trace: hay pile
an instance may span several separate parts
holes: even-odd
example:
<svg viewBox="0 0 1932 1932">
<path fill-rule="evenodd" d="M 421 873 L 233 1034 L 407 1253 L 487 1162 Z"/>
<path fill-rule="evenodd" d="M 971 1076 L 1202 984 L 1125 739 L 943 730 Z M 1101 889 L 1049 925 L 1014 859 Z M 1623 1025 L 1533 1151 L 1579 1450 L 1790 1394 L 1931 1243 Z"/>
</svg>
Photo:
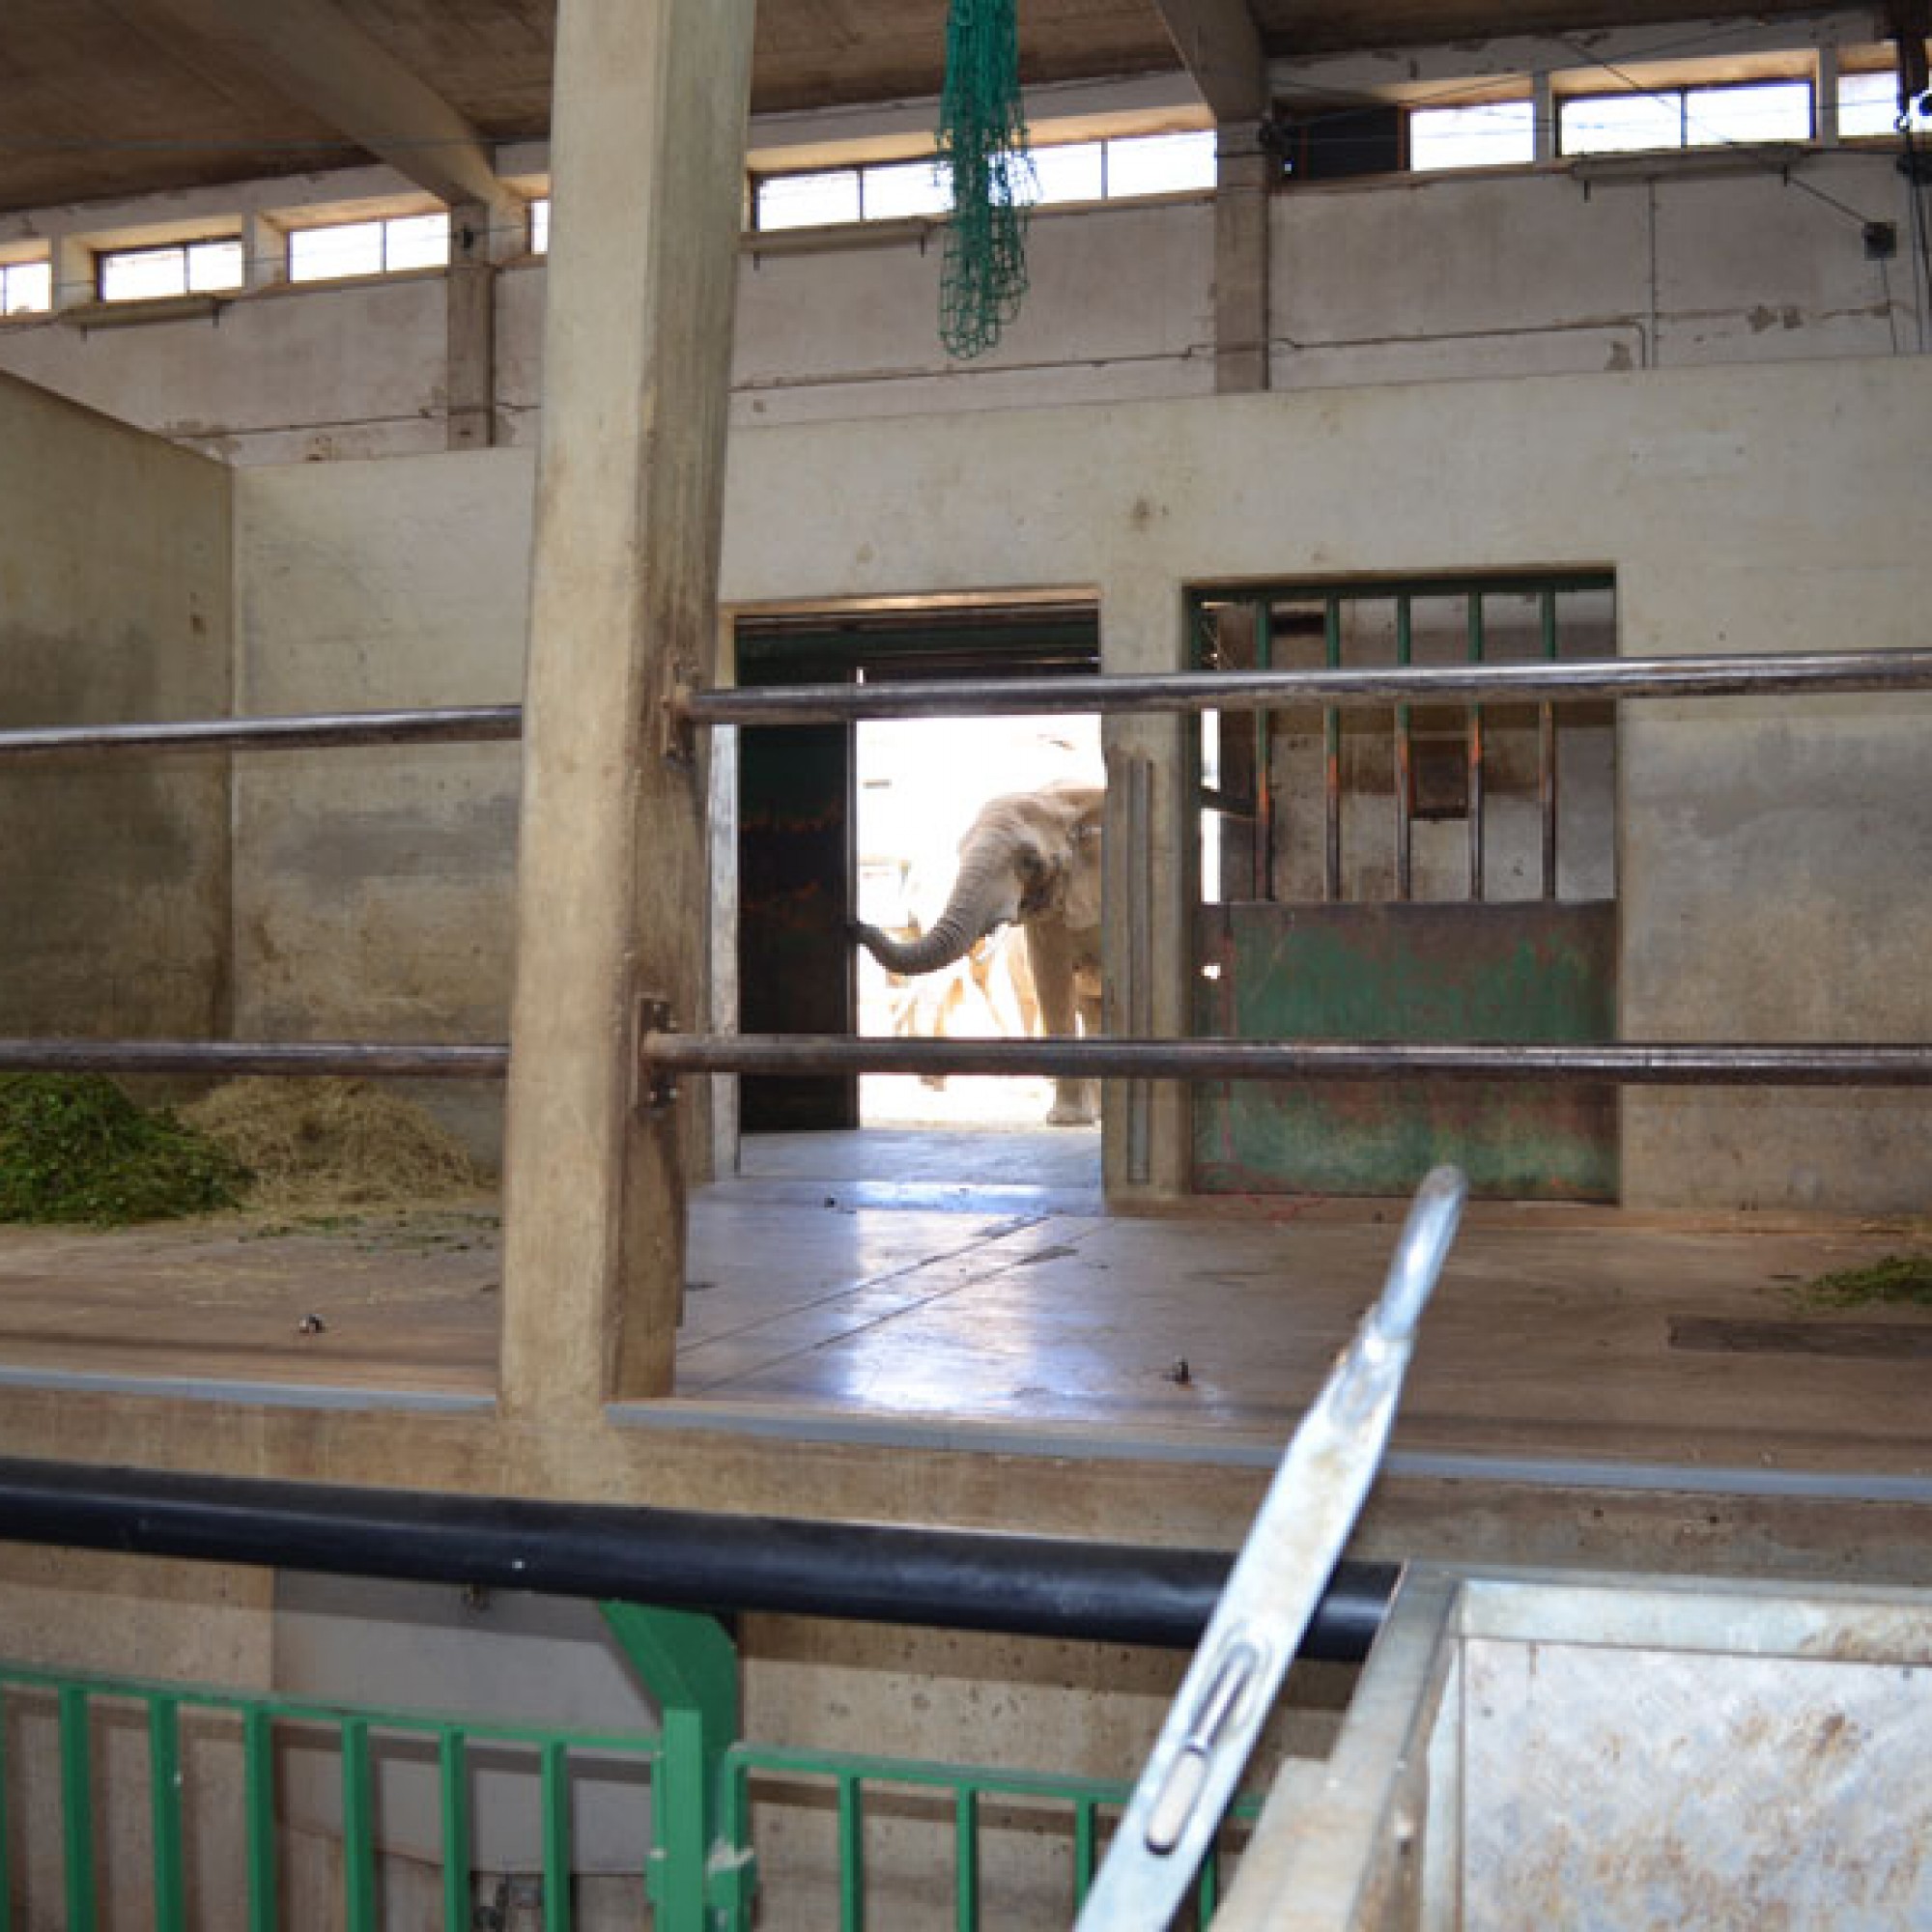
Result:
<svg viewBox="0 0 1932 1932">
<path fill-rule="evenodd" d="M 420 1107 L 357 1079 L 252 1077 L 227 1082 L 181 1111 L 184 1122 L 223 1149 L 252 1175 L 245 1205 L 252 1211 L 311 1214 L 349 1208 L 386 1207 L 473 1194 L 490 1183 L 461 1145 Z"/>
<path fill-rule="evenodd" d="M 108 1227 L 209 1212 L 236 1205 L 247 1178 L 241 1163 L 224 1146 L 182 1123 L 169 1110 L 142 1108 L 109 1078 L 97 1074 L 16 1074 L 0 1076 L 0 1221 Z"/>
</svg>

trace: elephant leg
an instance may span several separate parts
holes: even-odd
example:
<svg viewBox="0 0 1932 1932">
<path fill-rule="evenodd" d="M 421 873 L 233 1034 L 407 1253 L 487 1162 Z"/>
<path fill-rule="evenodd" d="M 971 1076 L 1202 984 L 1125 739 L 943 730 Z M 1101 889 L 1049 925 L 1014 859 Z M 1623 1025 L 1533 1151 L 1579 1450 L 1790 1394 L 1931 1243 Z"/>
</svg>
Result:
<svg viewBox="0 0 1932 1932">
<path fill-rule="evenodd" d="M 1024 928 L 1042 1030 L 1047 1037 L 1074 1037 L 1081 1015 L 1074 989 L 1074 948 L 1064 925 L 1052 919 L 1028 923 Z M 1097 1119 L 1097 1090 L 1094 1082 L 1068 1078 L 1056 1081 L 1055 1099 L 1047 1117 L 1049 1124 L 1089 1124 Z M 1097 1001 L 1088 1023 L 1090 1033 L 1098 1030 Z"/>
</svg>

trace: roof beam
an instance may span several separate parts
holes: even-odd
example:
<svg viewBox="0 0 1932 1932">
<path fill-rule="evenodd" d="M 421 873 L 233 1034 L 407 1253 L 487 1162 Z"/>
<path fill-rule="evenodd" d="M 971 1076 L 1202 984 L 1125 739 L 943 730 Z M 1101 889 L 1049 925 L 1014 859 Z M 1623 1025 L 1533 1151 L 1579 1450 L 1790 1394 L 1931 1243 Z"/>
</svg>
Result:
<svg viewBox="0 0 1932 1932">
<path fill-rule="evenodd" d="M 1259 28 L 1245 0 L 1154 0 L 1155 6 L 1187 71 L 1219 123 L 1259 121 L 1267 110 L 1266 59 Z"/>
<path fill-rule="evenodd" d="M 150 28 L 161 21 L 215 45 L 272 83 L 278 90 L 432 194 L 448 204 L 478 203 L 498 211 L 508 200 L 483 140 L 457 109 L 327 0 L 109 0 L 123 15 Z M 176 43 L 176 50 L 192 62 L 192 49 Z"/>
</svg>

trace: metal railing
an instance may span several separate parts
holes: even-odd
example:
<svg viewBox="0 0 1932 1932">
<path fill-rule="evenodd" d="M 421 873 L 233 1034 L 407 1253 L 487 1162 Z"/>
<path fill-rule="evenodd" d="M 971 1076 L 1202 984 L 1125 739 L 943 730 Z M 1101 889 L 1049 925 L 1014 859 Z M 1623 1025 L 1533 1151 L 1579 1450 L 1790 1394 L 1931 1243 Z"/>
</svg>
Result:
<svg viewBox="0 0 1932 1932">
<path fill-rule="evenodd" d="M 532 1780 L 546 1932 L 572 1928 L 572 1780 L 612 1757 L 647 1768 L 651 1815 L 637 1865 L 663 1932 L 748 1927 L 757 1877 L 754 1821 L 761 1789 L 807 1780 L 835 1794 L 834 1862 L 843 1927 L 865 1922 L 865 1796 L 876 1785 L 933 1794 L 950 1818 L 955 1926 L 980 1926 L 980 1848 L 995 1801 L 1044 1806 L 1066 1840 L 1069 1918 L 1093 1878 L 1105 1822 L 1126 1804 L 1131 1782 L 761 1745 L 740 1738 L 737 1650 L 714 1611 L 746 1610 L 1180 1647 L 1199 1638 L 1233 1559 L 1223 1552 L 1137 1548 L 1024 1537 L 401 1492 L 0 1460 L 0 1539 L 365 1577 L 522 1589 L 599 1601 L 608 1629 L 660 1711 L 655 1732 L 598 1732 L 0 1665 L 0 1932 L 16 1922 L 32 1852 L 24 1781 L 52 1764 L 60 1889 L 70 1932 L 100 1925 L 105 1840 L 96 1804 L 128 1758 L 97 1749 L 101 1728 L 128 1714 L 145 1734 L 149 1868 L 141 1882 L 160 1932 L 190 1923 L 189 1828 L 185 1725 L 205 1718 L 241 1760 L 241 1801 L 228 1833 L 242 1880 L 215 1921 L 269 1932 L 281 1923 L 276 1765 L 294 1734 L 336 1752 L 347 1932 L 373 1932 L 380 1921 L 378 1759 L 407 1748 L 433 1762 L 447 1932 L 473 1928 L 471 1769 L 485 1749 L 516 1752 Z M 1332 1577 L 1304 1654 L 1360 1662 L 1377 1633 L 1395 1584 L 1394 1566 L 1342 1564 Z M 23 1753 L 20 1698 L 43 1699 L 49 1748 Z M 1200 1881 L 1204 1912 L 1218 1898 L 1219 1865 L 1210 1860 Z M 1237 1834 L 1256 1808 L 1249 1802 L 1232 1812 Z M 30 1898 L 33 1924 L 52 1915 Z"/>
<path fill-rule="evenodd" d="M 333 1784 L 343 1932 L 379 1932 L 384 1839 L 378 1785 L 401 1773 L 433 1784 L 437 1878 L 443 1932 L 475 1932 L 478 1886 L 527 1875 L 538 1882 L 544 1932 L 570 1932 L 579 1922 L 573 1810 L 624 1766 L 643 1776 L 633 1880 L 666 1932 L 749 1927 L 760 1880 L 756 1817 L 765 1805 L 810 1813 L 820 1793 L 833 1796 L 831 1825 L 766 1870 L 767 1888 L 829 1871 L 840 1932 L 883 1921 L 867 1905 L 867 1796 L 917 1803 L 928 1898 L 950 1873 L 952 1924 L 969 1932 L 989 1922 L 982 1880 L 985 1842 L 1009 1821 L 992 1814 L 1007 1804 L 1019 1812 L 1037 1860 L 1064 1883 L 1066 1923 L 1092 1888 L 1107 1831 L 1130 1800 L 1132 1781 L 734 1741 L 713 1762 L 676 1749 L 679 1708 L 669 1699 L 659 1730 L 595 1730 L 242 1692 L 200 1685 L 0 1665 L 0 1728 L 14 1741 L 13 1776 L 0 1761 L 0 1929 L 60 1921 L 71 1932 L 95 1932 L 128 1912 L 162 1932 L 208 1924 L 272 1932 L 291 1918 L 283 1831 L 288 1760 L 297 1753 Z M 1254 1794 L 1239 1800 L 1192 1888 L 1204 1925 L 1219 1906 L 1226 1861 L 1261 1808 Z M 535 1870 L 476 1858 L 476 1776 L 488 1760 L 494 1829 L 539 1847 Z M 719 1781 L 719 1839 L 705 1847 L 681 1844 L 675 1828 L 681 1795 L 710 1777 Z M 51 1844 L 38 1840 L 48 1812 L 25 1784 L 33 1767 L 50 1767 Z M 191 1846 L 226 1853 L 191 1877 Z M 120 1748 L 119 1732 L 131 1727 L 144 1739 L 144 1756 Z M 124 1855 L 145 1837 L 145 1871 Z M 127 1813 L 145 1814 L 145 1827 L 113 1828 Z M 678 1910 L 679 1899 L 702 1899 L 698 1913 Z"/>
<path fill-rule="evenodd" d="M 678 1072 L 997 1074 L 1189 1080 L 1350 1079 L 1385 1072 L 1456 1079 L 1599 1079 L 1630 1084 L 1923 1085 L 1932 1080 L 1932 1047 L 1906 1044 L 1624 1043 L 1613 1045 L 1403 1045 L 1211 1040 L 1097 1039 L 986 1042 L 675 1033 L 647 1015 L 638 1031 L 645 1088 L 659 1102 L 672 1097 Z M 1821 652 L 1351 668 L 1194 672 L 675 691 L 667 701 L 668 723 L 685 728 L 1054 712 L 1185 713 L 1317 703 L 1326 707 L 1439 701 L 1548 703 L 1566 698 L 1708 699 L 1776 694 L 1896 693 L 1932 690 L 1932 647 Z M 265 752 L 326 747 L 503 741 L 521 734 L 521 707 L 494 706 L 0 731 L 0 761 L 160 751 Z M 508 1067 L 507 1044 L 42 1039 L 0 1039 L 0 1070 L 416 1075 L 444 1078 L 498 1078 Z"/>
<path fill-rule="evenodd" d="M 681 692 L 674 707 L 684 719 L 697 725 L 770 725 L 982 715 L 1078 713 L 1168 714 L 1305 705 L 1381 706 L 1404 702 L 1527 703 L 1567 699 L 1712 698 L 1804 693 L 1818 695 L 1932 690 L 1932 648 L 1883 650 L 1431 666 L 942 680 L 917 684 L 807 685 Z"/>
<path fill-rule="evenodd" d="M 1891 649 L 1372 668 L 947 679 L 926 682 L 678 689 L 668 703 L 677 720 L 693 726 L 749 726 L 948 717 L 1086 713 L 1182 713 L 1300 705 L 1382 706 L 1400 702 L 1528 703 L 1568 699 L 1716 698 L 1778 694 L 1892 693 L 1932 689 L 1932 647 Z M 516 741 L 522 733 L 522 707 L 505 705 L 0 729 L 0 760 L 117 754 L 139 751 L 237 752 Z"/>
<path fill-rule="evenodd" d="M 567 1932 L 571 1924 L 573 1770 L 586 1776 L 595 1761 L 617 1759 L 650 1770 L 654 1788 L 665 1777 L 659 1734 L 578 1730 L 250 1694 L 205 1686 L 75 1674 L 0 1664 L 0 1716 L 12 1735 L 31 1734 L 38 1704 L 54 1731 L 59 1882 L 68 1932 L 89 1932 L 119 1914 L 103 1907 L 101 1801 L 115 1786 L 98 1743 L 119 1717 L 133 1719 L 145 1735 L 148 1868 L 142 1892 L 156 1932 L 181 1932 L 199 1921 L 270 1932 L 283 1922 L 277 1760 L 293 1747 L 332 1751 L 338 1763 L 344 1932 L 375 1932 L 379 1925 L 376 1766 L 383 1753 L 413 1747 L 435 1766 L 443 1922 L 449 1932 L 473 1932 L 471 1767 L 476 1754 L 507 1752 L 531 1764 L 547 1928 Z M 21 1820 L 16 1776 L 0 1782 L 0 1827 L 11 1826 L 13 1850 L 0 1863 L 0 1927 L 47 1923 L 53 1915 L 31 1889 L 31 1820 Z M 187 1847 L 191 1836 L 222 1836 L 239 1854 L 242 1895 L 201 1900 L 214 1915 L 193 1913 Z M 190 1761 L 240 1754 L 240 1805 L 224 1835 L 192 1810 Z M 646 1848 L 639 1849 L 639 1872 L 648 1869 Z M 128 1886 L 124 1868 L 110 1876 Z"/>
</svg>

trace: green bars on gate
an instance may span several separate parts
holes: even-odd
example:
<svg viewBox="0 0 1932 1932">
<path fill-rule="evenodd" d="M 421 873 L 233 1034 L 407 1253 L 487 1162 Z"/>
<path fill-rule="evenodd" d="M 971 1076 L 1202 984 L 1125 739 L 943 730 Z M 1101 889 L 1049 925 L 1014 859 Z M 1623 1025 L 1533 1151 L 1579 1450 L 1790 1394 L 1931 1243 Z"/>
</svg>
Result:
<svg viewBox="0 0 1932 1932">
<path fill-rule="evenodd" d="M 70 1683 L 60 1686 L 57 1696 L 67 1932 L 94 1932 L 97 1921 L 90 1700 L 86 1687 Z"/>
<path fill-rule="evenodd" d="M 207 1842 L 210 1826 L 193 1808 L 192 1753 L 239 1758 L 241 1795 L 231 1841 L 245 1900 L 207 1894 L 215 1878 L 202 1873 L 201 1917 L 251 1932 L 274 1932 L 283 1922 L 277 1854 L 277 1755 L 292 1746 L 332 1745 L 339 1760 L 345 1932 L 376 1931 L 381 1922 L 379 1765 L 385 1751 L 431 1758 L 441 1826 L 443 1932 L 473 1932 L 470 1749 L 477 1745 L 528 1763 L 537 1791 L 546 1932 L 569 1932 L 572 1925 L 571 1753 L 596 1762 L 643 1762 L 657 1782 L 658 1735 L 592 1732 L 492 1721 L 469 1724 L 443 1716 L 334 1706 L 244 1694 L 204 1686 L 145 1683 L 0 1665 L 0 1932 L 48 1919 L 86 1932 L 114 1919 L 100 1889 L 110 1833 L 99 1812 L 103 1803 L 143 1803 L 149 1819 L 148 1886 L 154 1932 L 180 1932 L 199 1921 L 190 1911 L 189 1833 Z M 31 1858 L 19 1780 L 36 1761 L 48 1763 L 58 1787 L 58 1866 Z M 144 1721 L 148 1790 L 116 1797 L 128 1760 L 99 1726 L 125 1727 L 130 1714 Z M 43 1754 L 20 1746 L 21 1722 L 52 1723 L 53 1749 Z M 30 1873 L 36 1866 L 58 1877 L 63 1903 L 34 1902 Z M 43 1716 L 24 1717 L 17 1699 L 31 1699 Z M 646 1847 L 639 1843 L 638 1868 L 644 1871 Z"/>
<path fill-rule="evenodd" d="M 1063 1831 L 1070 1853 L 1068 1917 L 1091 1889 L 1109 1825 L 1131 1796 L 1126 1782 L 745 1744 L 739 1739 L 735 1647 L 714 1618 L 607 1605 L 606 1615 L 662 1711 L 661 1734 L 610 1734 L 263 1697 L 200 1687 L 96 1679 L 0 1664 L 0 1931 L 60 1916 L 74 1932 L 92 1932 L 118 1908 L 101 1896 L 104 1849 L 113 1834 L 98 1806 L 143 1802 L 152 1831 L 149 1871 L 155 1932 L 185 1932 L 194 1904 L 222 1923 L 271 1932 L 282 1923 L 277 1850 L 278 1759 L 320 1747 L 337 1753 L 344 1927 L 381 1924 L 381 1818 L 387 1780 L 405 1760 L 435 1788 L 440 1818 L 442 1932 L 473 1932 L 473 1794 L 476 1756 L 513 1754 L 534 1790 L 546 1932 L 572 1932 L 574 1759 L 643 1763 L 651 1777 L 649 1840 L 637 1848 L 660 1932 L 749 1932 L 753 1899 L 753 1803 L 781 1790 L 821 1784 L 830 1800 L 841 1932 L 863 1932 L 867 1917 L 867 1794 L 928 1795 L 934 1831 L 951 1839 L 952 1919 L 959 1932 L 980 1932 L 1005 1867 L 981 1848 L 1011 1824 L 1010 1804 L 1024 1808 L 1034 1830 Z M 240 1755 L 240 1810 L 230 1833 L 238 1880 L 245 1866 L 246 1901 L 208 1895 L 210 1869 L 191 1880 L 187 1842 L 211 1843 L 213 1824 L 196 1804 L 198 1765 L 203 1802 L 234 1785 L 217 1768 Z M 48 1723 L 58 1748 L 43 1753 L 60 1788 L 59 1861 L 30 1858 L 18 1780 L 35 1751 L 22 1748 L 20 1723 Z M 125 1726 L 130 1713 L 145 1722 L 150 1790 L 120 1793 L 127 1758 L 98 1726 Z M 28 1866 L 36 1862 L 64 1892 L 64 1909 L 33 1900 Z M 1195 1893 L 1203 1925 L 1219 1896 L 1218 1866 L 1209 1859 Z M 1230 1810 L 1236 1832 L 1253 1822 L 1260 1804 L 1250 1797 Z M 26 1718 L 14 1699 L 32 1699 L 43 1715 Z"/>
<path fill-rule="evenodd" d="M 152 1858 L 156 1932 L 180 1932 L 187 1925 L 183 1829 L 179 1701 L 172 1696 L 155 1695 L 149 1698 L 149 1775 L 152 1825 Z"/>
<path fill-rule="evenodd" d="M 838 1932 L 864 1932 L 867 1922 L 864 1837 L 865 1797 L 869 1786 L 900 1800 L 928 1793 L 950 1816 L 952 1850 L 952 1918 L 955 1932 L 982 1932 L 987 1920 L 982 1853 L 989 1804 L 1009 1800 L 1029 1808 L 1049 1807 L 1065 1817 L 1070 1853 L 1068 1922 L 1088 1896 L 1104 1850 L 1103 1819 L 1123 1811 L 1133 1789 L 1127 1782 L 868 1755 L 739 1743 L 726 1753 L 722 1816 L 750 1825 L 753 1783 L 775 1789 L 829 1783 L 835 1798 L 839 1906 Z M 1204 1861 L 1195 1889 L 1198 1923 L 1207 1926 L 1220 1899 L 1223 1845 L 1218 1842 Z M 1244 1833 L 1260 1813 L 1261 1798 L 1249 1793 L 1230 1805 L 1223 1832 Z M 736 1929 L 750 1922 L 720 1918 L 717 1924 Z M 907 1820 L 900 1814 L 895 1827 L 902 1833 Z"/>
</svg>

